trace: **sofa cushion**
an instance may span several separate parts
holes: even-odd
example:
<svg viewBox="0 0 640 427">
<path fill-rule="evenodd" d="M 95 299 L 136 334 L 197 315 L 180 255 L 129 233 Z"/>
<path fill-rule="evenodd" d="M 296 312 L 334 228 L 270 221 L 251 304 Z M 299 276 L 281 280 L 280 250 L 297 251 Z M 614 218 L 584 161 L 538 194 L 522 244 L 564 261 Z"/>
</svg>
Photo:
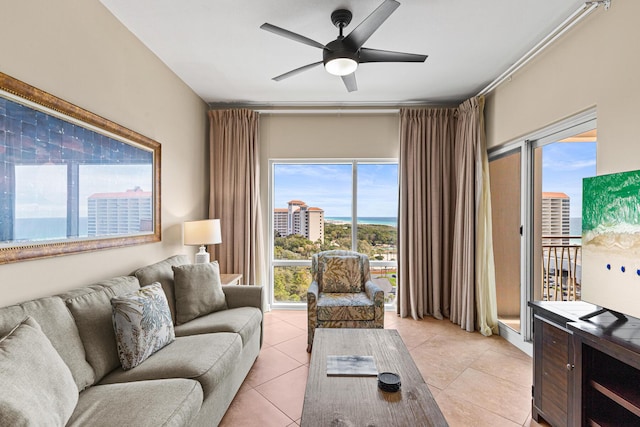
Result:
<svg viewBox="0 0 640 427">
<path fill-rule="evenodd" d="M 98 385 L 90 388 L 81 394 L 76 408 L 67 426 L 83 426 L 102 427 L 123 426 L 150 427 L 163 426 L 167 427 L 191 425 L 200 410 L 203 399 L 202 388 L 197 381 L 185 379 L 163 379 L 165 380 L 141 381 L 122 384 Z"/>
<path fill-rule="evenodd" d="M 210 263 L 192 264 L 172 267 L 174 273 L 175 287 L 176 311 L 176 324 L 179 325 L 201 316 L 207 314 L 227 308 L 225 297 L 221 285 L 219 266 L 217 260 Z"/>
<path fill-rule="evenodd" d="M 78 389 L 70 370 L 57 352 L 36 321 L 32 317 L 28 317 L 20 323 L 7 335 L 0 339 L 0 376 L 2 383 L 0 390 L 0 421 L 2 425 L 12 426 L 23 425 L 54 426 L 66 425 L 78 401 Z"/>
<path fill-rule="evenodd" d="M 186 255 L 175 255 L 164 260 L 138 269 L 134 273 L 140 282 L 140 286 L 145 286 L 155 282 L 160 282 L 167 298 L 173 319 L 175 324 L 176 315 L 175 308 L 174 277 L 172 266 L 177 266 L 191 263 L 190 260 Z"/>
<path fill-rule="evenodd" d="M 355 256 L 332 256 L 330 257 L 323 257 L 323 261 L 322 292 L 338 292 L 342 293 L 353 292 L 361 292 L 363 289 L 359 257 Z"/>
<path fill-rule="evenodd" d="M 73 297 L 66 299 L 66 303 L 74 318 L 84 345 L 87 360 L 93 368 L 96 382 L 109 372 L 120 366 L 112 320 L 111 298 L 133 292 L 139 288 L 139 282 L 135 276 L 123 276 L 110 279 L 85 288 L 86 293 L 78 292 Z"/>
<path fill-rule="evenodd" d="M 27 316 L 31 316 L 41 325 L 41 329 L 69 368 L 79 391 L 94 383 L 94 373 L 92 368 L 86 360 L 85 350 L 76 325 L 73 318 L 60 297 L 47 297 L 7 307 L 0 308 L 0 336 L 4 336 Z"/>
<path fill-rule="evenodd" d="M 177 337 L 173 343 L 149 357 L 146 361 L 135 368 L 127 371 L 117 369 L 102 379 L 101 384 L 108 384 L 147 380 L 173 378 L 183 378 L 196 380 L 201 384 L 205 399 L 219 386 L 224 386 L 226 377 L 232 373 L 240 357 L 242 350 L 242 340 L 237 333 L 220 333 Z"/>
<path fill-rule="evenodd" d="M 127 370 L 137 366 L 158 350 L 175 340 L 174 328 L 166 297 L 160 284 L 156 282 L 127 295 L 111 298 L 113 327 L 115 332 L 118 353 L 122 368 Z"/>
<path fill-rule="evenodd" d="M 240 308 L 229 309 L 216 312 L 197 318 L 185 324 L 176 326 L 175 329 L 176 336 L 186 336 L 200 334 L 222 332 L 232 332 L 240 334 L 244 346 L 255 332 L 260 329 L 260 324 L 262 320 L 262 313 L 260 309 L 253 307 L 238 307 Z"/>
<path fill-rule="evenodd" d="M 362 292 L 360 293 L 321 293 L 320 297 L 317 302 L 317 312 L 318 320 L 323 321 L 366 320 L 373 320 L 375 316 L 375 311 L 373 303 L 366 293 Z"/>
</svg>

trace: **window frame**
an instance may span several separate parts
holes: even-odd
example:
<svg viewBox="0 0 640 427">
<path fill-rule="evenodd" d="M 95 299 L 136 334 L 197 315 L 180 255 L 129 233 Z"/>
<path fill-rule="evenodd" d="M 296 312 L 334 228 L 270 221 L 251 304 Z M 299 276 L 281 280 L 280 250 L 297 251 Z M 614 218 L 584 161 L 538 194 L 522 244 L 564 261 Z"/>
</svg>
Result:
<svg viewBox="0 0 640 427">
<path fill-rule="evenodd" d="M 309 165 L 332 164 L 350 164 L 352 169 L 351 214 L 352 221 L 351 234 L 351 250 L 357 250 L 357 228 L 358 164 L 390 164 L 399 166 L 399 159 L 391 158 L 298 158 L 294 159 L 269 159 L 268 192 L 269 199 L 268 208 L 268 254 L 269 263 L 268 280 L 269 285 L 268 294 L 268 304 L 271 309 L 301 309 L 306 308 L 306 302 L 276 302 L 274 296 L 274 267 L 311 267 L 311 260 L 292 260 L 274 259 L 274 235 L 273 231 L 275 226 L 274 215 L 274 208 L 276 208 L 274 201 L 275 192 L 274 169 L 276 165 L 282 164 Z M 397 261 L 384 261 L 370 260 L 370 267 L 397 267 Z M 386 308 L 392 308 L 396 301 L 384 304 Z M 399 170 L 397 185 L 399 191 Z"/>
</svg>

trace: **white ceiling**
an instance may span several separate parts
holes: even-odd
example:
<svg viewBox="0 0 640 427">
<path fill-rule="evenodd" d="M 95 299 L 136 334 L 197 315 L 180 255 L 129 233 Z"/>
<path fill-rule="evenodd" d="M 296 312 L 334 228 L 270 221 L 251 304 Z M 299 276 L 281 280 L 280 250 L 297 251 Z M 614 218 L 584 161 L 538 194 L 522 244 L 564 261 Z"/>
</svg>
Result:
<svg viewBox="0 0 640 427">
<path fill-rule="evenodd" d="M 324 44 L 335 39 L 338 34 L 330 19 L 331 12 L 340 8 L 352 10 L 353 20 L 345 30 L 345 36 L 381 4 L 381 0 L 100 0 L 122 23 L 206 102 L 216 104 L 279 106 L 352 106 L 456 103 L 475 95 L 583 4 L 583 0 L 400 0 L 401 5 L 365 43 L 364 47 L 430 55 L 424 63 L 362 63 L 356 72 L 358 92 L 348 93 L 339 77 L 330 75 L 320 66 L 279 82 L 273 81 L 272 77 L 322 59 L 322 51 L 260 29 L 260 25 L 266 22 L 300 34 Z"/>
</svg>

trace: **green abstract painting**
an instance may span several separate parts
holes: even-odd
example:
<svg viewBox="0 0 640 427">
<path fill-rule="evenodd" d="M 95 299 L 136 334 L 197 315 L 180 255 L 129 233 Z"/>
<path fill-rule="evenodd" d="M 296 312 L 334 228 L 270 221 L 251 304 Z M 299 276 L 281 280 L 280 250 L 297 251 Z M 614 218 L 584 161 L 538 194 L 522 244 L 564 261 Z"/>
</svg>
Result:
<svg viewBox="0 0 640 427">
<path fill-rule="evenodd" d="M 581 296 L 582 300 L 629 315 L 640 317 L 640 240 L 640 170 L 585 178 L 583 182 L 582 255 L 582 283 Z"/>
<path fill-rule="evenodd" d="M 583 211 L 582 215 L 583 245 L 597 245 L 613 249 L 617 248 L 627 250 L 637 249 L 640 244 L 640 171 L 632 171 L 587 178 L 583 180 Z"/>
</svg>

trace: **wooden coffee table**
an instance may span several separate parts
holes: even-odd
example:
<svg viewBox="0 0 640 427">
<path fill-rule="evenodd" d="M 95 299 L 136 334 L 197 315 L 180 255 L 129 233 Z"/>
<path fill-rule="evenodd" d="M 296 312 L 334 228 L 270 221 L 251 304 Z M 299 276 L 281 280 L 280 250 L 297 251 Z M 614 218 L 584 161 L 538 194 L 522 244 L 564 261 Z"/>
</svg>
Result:
<svg viewBox="0 0 640 427">
<path fill-rule="evenodd" d="M 322 426 L 449 426 L 396 329 L 342 329 L 320 328 L 315 330 L 315 334 L 301 420 L 301 427 Z M 401 390 L 394 393 L 382 392 L 377 386 L 377 377 L 326 376 L 326 355 L 370 355 L 374 357 L 378 372 L 393 372 L 399 374 L 401 379 Z"/>
</svg>

